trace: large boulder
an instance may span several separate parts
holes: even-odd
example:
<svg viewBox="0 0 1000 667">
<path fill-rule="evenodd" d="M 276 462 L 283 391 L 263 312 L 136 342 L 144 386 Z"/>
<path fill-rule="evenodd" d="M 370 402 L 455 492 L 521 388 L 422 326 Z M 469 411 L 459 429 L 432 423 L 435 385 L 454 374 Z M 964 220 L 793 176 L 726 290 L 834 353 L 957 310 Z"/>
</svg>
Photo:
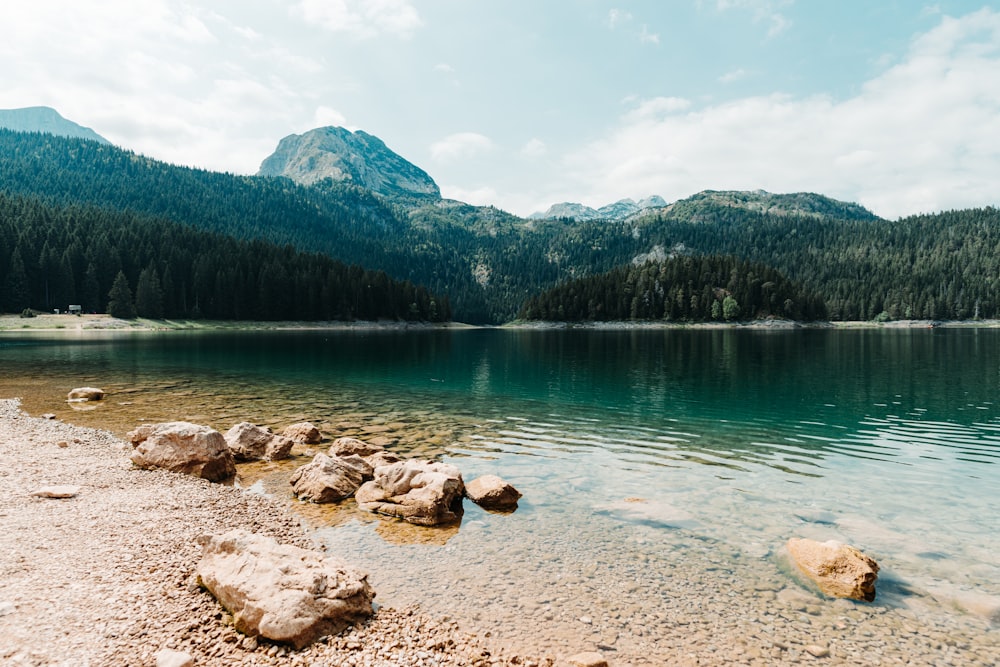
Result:
<svg viewBox="0 0 1000 667">
<path fill-rule="evenodd" d="M 436 525 L 457 520 L 462 511 L 461 503 L 464 492 L 464 484 L 459 470 L 452 465 L 424 460 L 407 460 L 376 468 L 373 480 L 364 484 L 354 495 L 360 509 L 401 518 L 411 523 L 422 525 Z"/>
<path fill-rule="evenodd" d="M 317 444 L 321 442 L 322 436 L 318 428 L 313 424 L 309 422 L 301 422 L 289 426 L 282 430 L 282 435 L 296 442 L 304 444 Z"/>
<path fill-rule="evenodd" d="M 832 597 L 847 598 L 871 602 L 876 596 L 875 586 L 879 569 L 877 562 L 852 546 L 835 541 L 820 542 L 808 539 L 791 538 L 786 545 L 793 563 L 807 576 L 817 584 L 823 593 Z"/>
<path fill-rule="evenodd" d="M 81 387 L 72 389 L 67 396 L 67 400 L 73 402 L 98 401 L 104 399 L 105 393 L 102 389 L 91 387 Z"/>
<path fill-rule="evenodd" d="M 484 475 L 473 480 L 466 485 L 466 496 L 471 500 L 485 509 L 496 510 L 508 510 L 516 508 L 518 500 L 523 496 L 516 488 L 496 475 Z"/>
<path fill-rule="evenodd" d="M 144 469 L 160 468 L 217 481 L 232 477 L 236 471 L 233 456 L 222 434 L 209 427 L 185 422 L 168 422 L 164 423 L 143 425 L 126 435 L 134 449 L 130 460 L 137 466 Z"/>
<path fill-rule="evenodd" d="M 200 583 L 232 614 L 234 627 L 245 635 L 262 637 L 301 648 L 322 636 L 339 633 L 346 626 L 372 615 L 374 592 L 368 582 L 366 574 L 334 558 L 321 553 L 278 543 L 271 538 L 241 530 L 234 530 L 220 536 L 202 536 L 199 540 L 203 547 L 202 557 L 196 569 Z"/>
<path fill-rule="evenodd" d="M 364 460 L 355 455 L 340 457 L 331 457 L 322 453 L 317 453 L 311 462 L 297 469 L 290 479 L 293 491 L 299 499 L 316 503 L 328 503 L 338 501 L 353 495 L 366 479 L 371 479 L 373 470 Z"/>
<path fill-rule="evenodd" d="M 288 458 L 294 442 L 285 436 L 274 434 L 269 428 L 263 427 L 247 422 L 241 422 L 230 428 L 225 435 L 225 440 L 237 461 L 276 460 Z"/>
</svg>

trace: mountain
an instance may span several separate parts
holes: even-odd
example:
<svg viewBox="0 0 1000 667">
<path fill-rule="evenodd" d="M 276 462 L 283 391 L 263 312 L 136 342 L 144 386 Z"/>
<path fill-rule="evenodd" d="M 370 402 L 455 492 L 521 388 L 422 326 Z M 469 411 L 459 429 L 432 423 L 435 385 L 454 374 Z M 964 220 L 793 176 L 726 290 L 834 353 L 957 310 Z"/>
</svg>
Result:
<svg viewBox="0 0 1000 667">
<path fill-rule="evenodd" d="M 690 215 L 696 220 L 701 210 L 722 206 L 775 216 L 802 216 L 816 218 L 826 218 L 830 217 L 852 220 L 876 220 L 877 216 L 859 204 L 840 201 L 819 194 L 809 193 L 774 194 L 763 190 L 749 191 L 720 191 L 706 190 L 674 203 L 665 206 L 662 210 L 663 214 L 682 215 Z"/>
<path fill-rule="evenodd" d="M 668 205 L 662 197 L 654 195 L 643 199 L 638 202 L 628 198 L 595 209 L 578 203 L 566 202 L 552 205 L 547 211 L 534 213 L 527 217 L 534 220 L 553 219 L 568 219 L 576 221 L 607 220 L 623 220 L 635 214 L 650 208 L 658 208 Z"/>
<path fill-rule="evenodd" d="M 61 116 L 56 110 L 49 107 L 39 106 L 15 109 L 0 110 L 0 128 L 21 132 L 39 132 L 65 137 L 86 139 L 99 142 L 103 144 L 111 143 L 90 128 L 82 126 Z"/>
<path fill-rule="evenodd" d="M 384 196 L 428 196 L 440 199 L 440 189 L 428 174 L 388 148 L 379 138 L 361 131 L 352 132 L 342 127 L 321 127 L 299 135 L 293 134 L 282 139 L 274 153 L 263 161 L 258 172 L 258 176 L 284 176 L 302 185 L 312 185 L 325 179 L 348 182 Z"/>
</svg>

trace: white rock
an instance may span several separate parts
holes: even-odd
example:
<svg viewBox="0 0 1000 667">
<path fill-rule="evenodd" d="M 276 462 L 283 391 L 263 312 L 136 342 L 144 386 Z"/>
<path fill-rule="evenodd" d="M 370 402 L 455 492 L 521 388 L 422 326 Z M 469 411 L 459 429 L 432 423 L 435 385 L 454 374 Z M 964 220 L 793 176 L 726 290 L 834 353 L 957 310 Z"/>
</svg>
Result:
<svg viewBox="0 0 1000 667">
<path fill-rule="evenodd" d="M 75 497 L 80 492 L 81 486 L 63 485 L 58 486 L 50 486 L 42 487 L 29 494 L 36 497 L 62 499 Z"/>
<path fill-rule="evenodd" d="M 93 387 L 81 387 L 72 389 L 67 396 L 67 401 L 98 401 L 103 399 L 106 393 L 101 389 Z"/>
<path fill-rule="evenodd" d="M 459 470 L 452 465 L 424 460 L 407 460 L 376 468 L 373 481 L 365 483 L 354 495 L 360 509 L 402 518 L 411 523 L 422 525 L 434 525 L 456 521 L 461 511 L 461 504 L 464 491 L 464 484 Z"/>
<path fill-rule="evenodd" d="M 156 667 L 193 667 L 195 663 L 194 659 L 189 653 L 173 650 L 165 647 L 156 654 Z"/>
<path fill-rule="evenodd" d="M 126 436 L 134 448 L 131 459 L 135 465 L 141 468 L 161 468 L 215 481 L 226 479 L 233 476 L 236 470 L 233 456 L 222 434 L 209 427 L 185 422 L 169 422 L 143 425 Z"/>
</svg>

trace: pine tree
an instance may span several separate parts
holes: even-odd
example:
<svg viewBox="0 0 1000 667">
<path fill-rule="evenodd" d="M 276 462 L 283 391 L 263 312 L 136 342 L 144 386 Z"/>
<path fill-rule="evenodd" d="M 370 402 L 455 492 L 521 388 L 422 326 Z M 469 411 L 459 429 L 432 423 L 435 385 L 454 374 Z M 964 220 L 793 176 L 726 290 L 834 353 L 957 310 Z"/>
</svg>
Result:
<svg viewBox="0 0 1000 667">
<path fill-rule="evenodd" d="M 147 268 L 143 269 L 139 276 L 136 289 L 135 302 L 135 311 L 141 317 L 159 319 L 163 317 L 163 293 L 155 267 L 151 263 Z"/>
<path fill-rule="evenodd" d="M 10 312 L 20 312 L 24 309 L 30 307 L 30 293 L 27 275 L 19 247 L 15 249 L 11 256 L 11 260 L 3 295 L 5 309 Z"/>
<path fill-rule="evenodd" d="M 127 279 L 122 271 L 119 271 L 108 295 L 108 303 L 107 312 L 113 317 L 124 319 L 134 319 L 136 316 L 136 312 L 132 297 L 132 293 Z"/>
</svg>

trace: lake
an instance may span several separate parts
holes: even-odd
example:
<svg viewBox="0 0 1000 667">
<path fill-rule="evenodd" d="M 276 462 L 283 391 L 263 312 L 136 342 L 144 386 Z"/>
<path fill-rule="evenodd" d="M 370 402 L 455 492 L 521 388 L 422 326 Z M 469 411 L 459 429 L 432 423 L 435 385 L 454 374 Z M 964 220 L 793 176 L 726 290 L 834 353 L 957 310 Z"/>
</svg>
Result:
<svg viewBox="0 0 1000 667">
<path fill-rule="evenodd" d="M 682 330 L 499 330 L 219 332 L 81 332 L 0 334 L 0 397 L 21 396 L 24 410 L 124 434 L 143 421 L 190 420 L 223 430 L 243 419 L 279 428 L 302 419 L 315 422 L 329 436 L 385 437 L 397 453 L 433 457 L 456 464 L 467 480 L 491 472 L 511 481 L 525 496 L 514 514 L 490 514 L 467 502 L 460 525 L 421 529 L 359 512 L 351 500 L 330 508 L 294 503 L 287 485 L 288 474 L 318 449 L 300 449 L 294 462 L 243 466 L 238 484 L 292 502 L 331 551 L 369 570 L 381 604 L 399 607 L 416 601 L 429 611 L 462 620 L 510 645 L 557 653 L 594 647 L 627 664 L 665 664 L 680 655 L 767 662 L 796 659 L 807 644 L 823 645 L 844 661 L 859 663 L 912 659 L 916 664 L 991 664 L 1000 658 L 1000 404 L 1000 329 L 941 328 L 933 329 Z M 784 559 L 781 548 L 789 537 L 842 540 L 873 556 L 881 565 L 877 600 L 871 604 L 826 600 L 800 581 Z M 110 393 L 106 401 L 76 411 L 63 400 L 70 387 L 96 384 Z"/>
</svg>

